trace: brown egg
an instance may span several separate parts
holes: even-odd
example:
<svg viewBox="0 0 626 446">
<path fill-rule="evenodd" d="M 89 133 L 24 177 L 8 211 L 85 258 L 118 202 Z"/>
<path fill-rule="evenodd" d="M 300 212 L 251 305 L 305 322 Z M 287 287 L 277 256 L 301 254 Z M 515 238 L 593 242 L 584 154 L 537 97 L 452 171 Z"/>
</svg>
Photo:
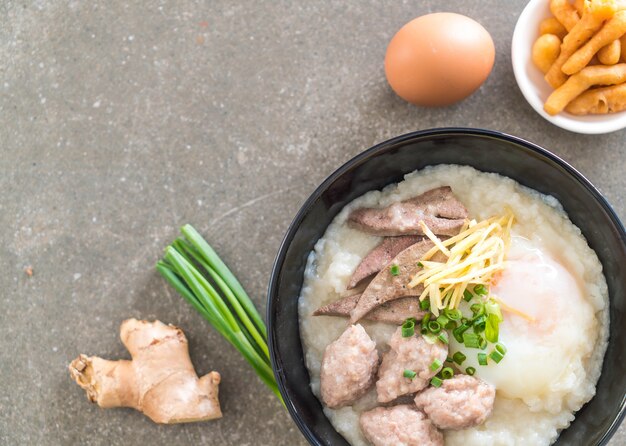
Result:
<svg viewBox="0 0 626 446">
<path fill-rule="evenodd" d="M 453 13 L 435 13 L 419 17 L 404 25 L 391 40 L 387 49 L 385 60 L 385 73 L 391 87 L 402 98 L 416 105 L 431 106 L 439 106 L 451 104 L 465 98 L 475 91 L 487 78 L 493 66 L 495 55 L 495 50 L 492 38 L 485 28 L 475 21 L 465 16 Z"/>
</svg>

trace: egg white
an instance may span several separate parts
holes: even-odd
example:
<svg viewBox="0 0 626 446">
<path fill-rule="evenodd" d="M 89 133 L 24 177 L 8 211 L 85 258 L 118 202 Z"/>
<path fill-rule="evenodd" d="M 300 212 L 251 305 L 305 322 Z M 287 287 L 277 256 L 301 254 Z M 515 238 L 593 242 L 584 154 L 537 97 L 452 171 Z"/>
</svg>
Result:
<svg viewBox="0 0 626 446">
<path fill-rule="evenodd" d="M 499 395 L 509 398 L 520 398 L 535 410 L 557 411 L 562 409 L 562 398 L 556 398 L 556 394 L 567 393 L 572 387 L 577 385 L 576 372 L 582 365 L 582 359 L 590 354 L 588 336 L 594 335 L 596 322 L 592 308 L 585 298 L 574 276 L 544 248 L 537 242 L 532 242 L 522 237 L 514 236 L 507 257 L 507 267 L 490 291 L 507 305 L 525 313 L 535 319 L 531 321 L 511 312 L 503 311 L 504 320 L 500 325 L 499 341 L 506 346 L 507 351 L 503 360 L 496 364 L 490 358 L 488 366 L 478 366 L 477 354 L 482 350 L 468 348 L 451 338 L 451 352 L 462 351 L 467 357 L 461 368 L 474 367 L 478 377 L 496 386 Z M 489 353 L 494 349 L 491 343 L 483 353 Z"/>
</svg>

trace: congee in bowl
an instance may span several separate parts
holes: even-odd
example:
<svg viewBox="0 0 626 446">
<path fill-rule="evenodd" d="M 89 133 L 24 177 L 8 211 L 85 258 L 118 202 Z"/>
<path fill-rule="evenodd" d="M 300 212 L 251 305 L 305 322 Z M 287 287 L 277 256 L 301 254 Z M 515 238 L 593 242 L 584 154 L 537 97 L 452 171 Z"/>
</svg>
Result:
<svg viewBox="0 0 626 446">
<path fill-rule="evenodd" d="M 528 188 L 507 177 L 459 165 L 435 165 L 407 174 L 403 181 L 362 195 L 343 207 L 309 255 L 299 302 L 300 334 L 312 391 L 319 398 L 332 425 L 352 445 L 550 445 L 572 421 L 577 411 L 594 396 L 608 341 L 609 309 L 607 285 L 599 259 L 556 199 Z"/>
</svg>

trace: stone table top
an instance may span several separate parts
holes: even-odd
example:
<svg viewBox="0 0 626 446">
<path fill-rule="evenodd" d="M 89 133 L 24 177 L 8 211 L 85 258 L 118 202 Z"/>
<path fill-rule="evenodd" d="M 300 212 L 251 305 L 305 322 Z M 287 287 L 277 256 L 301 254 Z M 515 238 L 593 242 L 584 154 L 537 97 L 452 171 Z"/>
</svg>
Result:
<svg viewBox="0 0 626 446">
<path fill-rule="evenodd" d="M 197 444 L 244 445 L 305 445 L 304 439 L 281 406 L 229 344 L 158 277 L 153 265 L 183 223 L 191 223 L 201 231 L 236 272 L 262 312 L 270 269 L 281 239 L 295 213 L 317 184 L 344 162 L 375 143 L 406 132 L 440 126 L 483 127 L 514 134 L 544 146 L 574 165 L 603 191 L 622 219 L 626 218 L 625 131 L 595 137 L 569 133 L 546 122 L 531 109 L 516 86 L 510 62 L 511 35 L 525 1 L 472 0 L 391 2 L 378 0 L 314 1 L 229 1 L 159 0 L 146 3 L 114 0 L 17 2 L 9 0 L 0 3 L 0 239 L 0 333 L 2 337 L 0 352 L 0 444 L 76 445 Z M 69 378 L 66 365 L 80 352 L 112 358 L 128 357 L 118 338 L 119 323 L 128 317 L 155 318 L 181 326 L 189 336 L 192 360 L 200 374 L 217 368 L 224 378 L 219 392 L 225 417 L 220 421 L 162 427 L 129 409 L 101 410 L 87 401 L 83 392 Z M 430 109 L 411 106 L 394 95 L 386 83 L 383 68 L 385 48 L 392 35 L 409 19 L 444 8 L 478 19 L 493 35 L 497 53 L 494 72 L 472 97 L 454 106 Z M 609 445 L 626 444 L 624 426 Z"/>
</svg>

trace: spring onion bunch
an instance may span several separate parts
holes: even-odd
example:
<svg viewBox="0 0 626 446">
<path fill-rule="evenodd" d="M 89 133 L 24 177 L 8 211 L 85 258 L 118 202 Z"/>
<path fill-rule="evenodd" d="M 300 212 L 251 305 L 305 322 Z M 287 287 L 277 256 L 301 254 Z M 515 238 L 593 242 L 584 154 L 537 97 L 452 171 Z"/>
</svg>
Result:
<svg viewBox="0 0 626 446">
<path fill-rule="evenodd" d="M 267 331 L 264 323 L 251 300 L 237 279 L 212 248 L 191 225 L 186 225 L 181 228 L 182 235 L 166 248 L 164 257 L 155 265 L 158 271 L 220 334 L 234 346 L 249 363 L 260 378 L 274 393 L 279 399 L 284 404 L 272 371 L 267 343 Z"/>
</svg>

